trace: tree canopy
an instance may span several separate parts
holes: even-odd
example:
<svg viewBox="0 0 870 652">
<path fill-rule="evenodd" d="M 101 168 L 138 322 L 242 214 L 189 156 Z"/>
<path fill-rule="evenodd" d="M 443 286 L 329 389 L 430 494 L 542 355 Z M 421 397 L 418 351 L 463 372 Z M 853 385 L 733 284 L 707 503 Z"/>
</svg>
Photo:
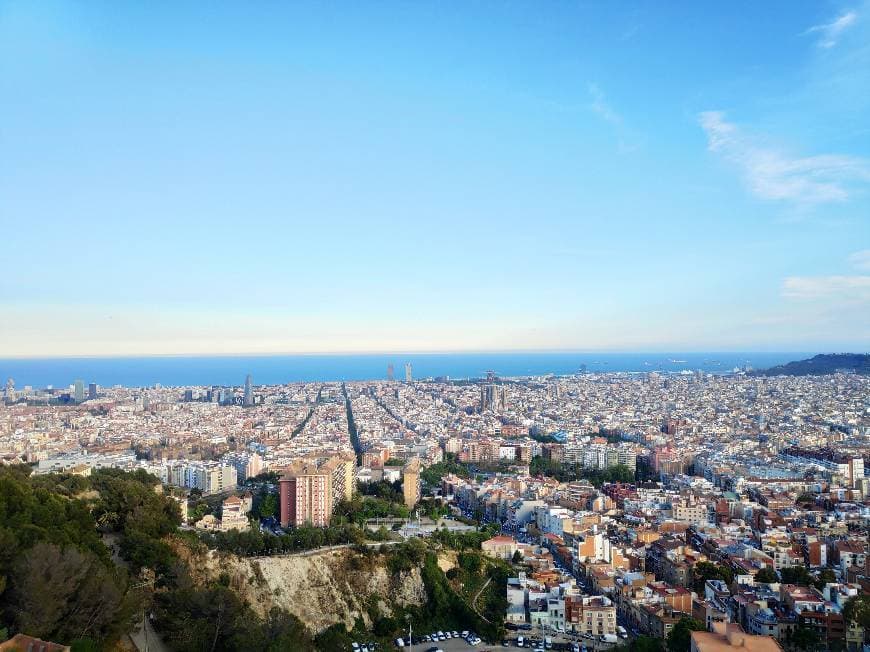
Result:
<svg viewBox="0 0 870 652">
<path fill-rule="evenodd" d="M 566 482 L 583 479 L 587 480 L 594 486 L 598 487 L 609 482 L 635 482 L 635 473 L 628 467 L 621 464 L 605 469 L 597 469 L 587 468 L 580 464 L 564 464 L 557 461 L 545 459 L 539 456 L 534 456 L 531 461 L 528 472 L 532 475 L 542 475 L 554 478 L 561 482 Z"/>
<path fill-rule="evenodd" d="M 689 652 L 691 645 L 691 631 L 703 631 L 706 629 L 704 623 L 696 619 L 688 617 L 683 617 L 669 632 L 666 640 L 668 652 Z"/>
<path fill-rule="evenodd" d="M 776 572 L 771 568 L 766 566 L 758 571 L 755 576 L 755 581 L 759 583 L 769 584 L 770 583 L 775 583 L 779 581 Z"/>
<path fill-rule="evenodd" d="M 131 618 L 138 606 L 137 594 L 130 592 L 126 572 L 114 565 L 97 529 L 97 523 L 86 499 L 75 496 L 91 488 L 92 479 L 55 475 L 31 477 L 28 468 L 4 467 L 0 469 L 0 611 L 14 632 L 23 632 L 46 639 L 68 643 L 87 637 L 102 643 L 112 642 L 129 629 Z"/>
<path fill-rule="evenodd" d="M 863 594 L 849 599 L 844 606 L 843 611 L 844 618 L 849 622 L 854 622 L 866 630 L 870 630 L 870 595 Z"/>
<path fill-rule="evenodd" d="M 693 585 L 694 590 L 700 595 L 703 595 L 706 580 L 720 580 L 729 585 L 733 582 L 734 577 L 734 573 L 729 567 L 706 561 L 699 561 L 693 568 L 693 574 L 694 578 Z"/>
</svg>

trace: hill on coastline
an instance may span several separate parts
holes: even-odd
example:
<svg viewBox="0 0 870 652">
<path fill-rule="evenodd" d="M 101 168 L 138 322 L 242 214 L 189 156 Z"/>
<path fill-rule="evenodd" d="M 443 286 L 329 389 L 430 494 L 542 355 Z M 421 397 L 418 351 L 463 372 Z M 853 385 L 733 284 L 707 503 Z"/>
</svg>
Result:
<svg viewBox="0 0 870 652">
<path fill-rule="evenodd" d="M 767 376 L 788 375 L 792 376 L 823 375 L 846 371 L 862 375 L 870 375 L 870 354 L 840 353 L 838 354 L 820 354 L 806 360 L 794 361 L 762 370 L 755 371 L 750 375 L 761 376 Z"/>
</svg>

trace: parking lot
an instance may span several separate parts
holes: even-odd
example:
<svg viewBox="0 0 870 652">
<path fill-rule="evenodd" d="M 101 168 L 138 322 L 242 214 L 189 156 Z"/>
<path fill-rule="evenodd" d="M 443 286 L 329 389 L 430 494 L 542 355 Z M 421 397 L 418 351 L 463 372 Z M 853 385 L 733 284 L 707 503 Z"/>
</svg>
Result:
<svg viewBox="0 0 870 652">
<path fill-rule="evenodd" d="M 409 647 L 399 648 L 413 652 L 426 652 L 433 648 L 449 652 L 466 652 L 470 650 L 481 652 L 510 649 L 516 651 L 516 635 L 512 633 L 506 640 L 509 646 L 504 647 L 503 642 L 488 644 L 483 642 L 476 646 L 472 646 L 460 638 L 449 639 L 444 641 L 420 643 Z M 600 641 L 580 638 L 578 642 L 581 646 L 585 645 L 587 652 L 600 652 L 610 649 L 614 644 L 605 643 Z M 575 639 L 552 636 L 553 650 L 571 650 L 571 644 Z M 534 649 L 529 646 L 529 640 L 539 640 L 543 649 L 543 639 L 535 636 L 524 635 L 526 645 L 524 649 L 529 650 Z"/>
<path fill-rule="evenodd" d="M 437 649 L 446 652 L 452 652 L 472 650 L 490 649 L 494 646 L 488 646 L 478 638 L 476 633 L 465 631 L 441 641 L 436 640 L 427 642 L 422 642 L 409 646 L 397 648 L 403 650 L 410 650 L 413 652 L 426 652 L 431 649 Z M 473 645 L 464 638 L 468 634 L 468 639 L 477 641 L 477 645 Z M 423 633 L 418 636 L 424 636 L 427 634 Z M 449 631 L 444 633 L 449 635 Z"/>
</svg>

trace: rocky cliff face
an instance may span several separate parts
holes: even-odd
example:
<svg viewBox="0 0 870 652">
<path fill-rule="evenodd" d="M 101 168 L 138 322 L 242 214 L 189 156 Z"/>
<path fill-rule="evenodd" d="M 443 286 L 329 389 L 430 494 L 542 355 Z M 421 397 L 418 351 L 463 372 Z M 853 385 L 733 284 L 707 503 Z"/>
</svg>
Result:
<svg viewBox="0 0 870 652">
<path fill-rule="evenodd" d="M 370 605 L 375 604 L 383 617 L 392 615 L 394 606 L 421 605 L 427 600 L 420 569 L 394 575 L 383 565 L 381 556 L 367 557 L 347 548 L 276 557 L 241 558 L 231 554 L 209 551 L 193 552 L 187 549 L 186 556 L 194 579 L 198 581 L 214 580 L 224 575 L 232 588 L 262 617 L 274 606 L 292 612 L 313 632 L 318 632 L 336 623 L 344 623 L 349 630 L 360 617 L 367 627 L 371 626 Z"/>
</svg>

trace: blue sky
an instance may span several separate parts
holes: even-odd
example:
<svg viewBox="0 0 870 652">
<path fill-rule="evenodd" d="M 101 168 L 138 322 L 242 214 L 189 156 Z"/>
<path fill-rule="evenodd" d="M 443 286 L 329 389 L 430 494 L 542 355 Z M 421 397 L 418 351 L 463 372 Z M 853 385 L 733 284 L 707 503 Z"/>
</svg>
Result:
<svg viewBox="0 0 870 652">
<path fill-rule="evenodd" d="M 112 354 L 502 350 L 867 350 L 870 342 L 870 2 L 662 3 L 503 2 L 216 3 L 0 2 L 0 356 Z"/>
</svg>

